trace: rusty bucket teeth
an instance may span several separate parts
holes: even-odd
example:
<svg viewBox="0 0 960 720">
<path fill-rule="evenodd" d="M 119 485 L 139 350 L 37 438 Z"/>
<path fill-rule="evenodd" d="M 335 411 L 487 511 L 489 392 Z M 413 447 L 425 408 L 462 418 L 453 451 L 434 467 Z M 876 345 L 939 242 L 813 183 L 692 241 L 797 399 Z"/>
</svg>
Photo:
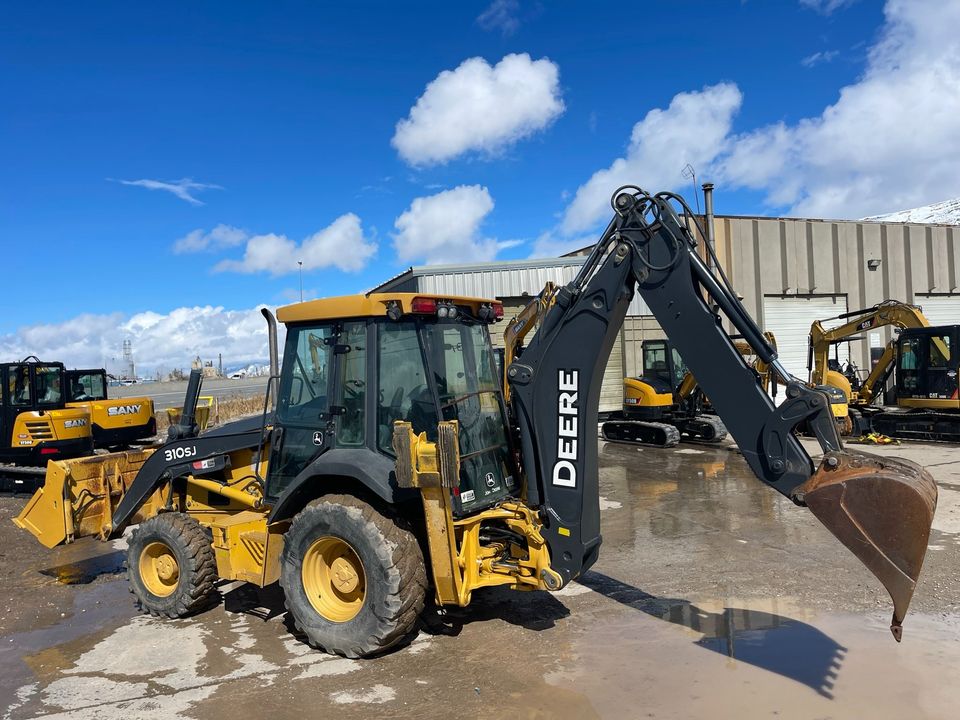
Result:
<svg viewBox="0 0 960 720">
<path fill-rule="evenodd" d="M 931 476 L 917 464 L 904 460 L 843 451 L 827 453 L 818 469 L 810 479 L 794 491 L 794 498 L 807 506 L 826 528 L 832 532 L 882 583 L 892 598 L 894 606 L 891 630 L 898 643 L 902 635 L 902 623 L 915 589 L 926 551 L 937 500 L 937 488 Z"/>
</svg>

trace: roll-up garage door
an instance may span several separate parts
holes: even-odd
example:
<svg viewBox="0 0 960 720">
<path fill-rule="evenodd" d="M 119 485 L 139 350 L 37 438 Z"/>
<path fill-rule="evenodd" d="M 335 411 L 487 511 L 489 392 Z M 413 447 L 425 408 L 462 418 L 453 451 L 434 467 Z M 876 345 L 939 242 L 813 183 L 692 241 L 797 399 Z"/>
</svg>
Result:
<svg viewBox="0 0 960 720">
<path fill-rule="evenodd" d="M 807 365 L 810 327 L 813 321 L 818 319 L 822 320 L 847 312 L 846 296 L 808 297 L 797 296 L 785 297 L 766 296 L 763 301 L 764 315 L 764 330 L 773 332 L 776 338 L 779 358 L 788 371 L 802 380 L 808 380 L 809 376 Z M 847 347 L 844 342 L 837 347 L 840 360 L 844 361 L 848 356 Z M 825 323 L 826 327 L 839 324 L 842 320 L 829 323 Z"/>
<path fill-rule="evenodd" d="M 960 324 L 960 295 L 947 295 L 923 296 L 917 295 L 916 304 L 920 305 L 925 316 L 931 325 L 947 325 Z"/>
</svg>

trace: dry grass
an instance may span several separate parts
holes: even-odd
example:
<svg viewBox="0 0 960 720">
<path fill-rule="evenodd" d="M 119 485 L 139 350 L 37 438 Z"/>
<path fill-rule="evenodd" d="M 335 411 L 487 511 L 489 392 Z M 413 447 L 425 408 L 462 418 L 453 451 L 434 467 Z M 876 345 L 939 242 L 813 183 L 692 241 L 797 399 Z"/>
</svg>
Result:
<svg viewBox="0 0 960 720">
<path fill-rule="evenodd" d="M 253 415 L 259 415 L 263 412 L 264 394 L 249 396 L 230 396 L 223 398 L 214 398 L 210 419 L 206 426 L 208 428 L 223 424 L 230 421 Z M 165 438 L 170 423 L 167 411 L 162 409 L 156 413 L 158 435 Z M 197 414 L 201 412 L 200 407 Z"/>
</svg>

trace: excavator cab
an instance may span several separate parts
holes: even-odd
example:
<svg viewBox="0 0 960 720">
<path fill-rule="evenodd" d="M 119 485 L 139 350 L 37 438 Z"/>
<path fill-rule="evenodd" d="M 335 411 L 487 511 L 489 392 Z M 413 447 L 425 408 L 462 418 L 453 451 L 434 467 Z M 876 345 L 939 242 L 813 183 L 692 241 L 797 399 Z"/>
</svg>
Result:
<svg viewBox="0 0 960 720">
<path fill-rule="evenodd" d="M 0 368 L 0 404 L 0 460 L 23 465 L 41 465 L 49 459 L 71 458 L 89 454 L 93 451 L 89 411 L 66 407 L 67 387 L 64 368 L 61 363 L 40 361 L 32 357 L 21 362 L 4 364 Z"/>
<path fill-rule="evenodd" d="M 897 363 L 896 385 L 898 404 L 904 407 L 949 410 L 960 410 L 958 370 L 960 372 L 960 325 L 903 329 L 897 341 Z"/>
<path fill-rule="evenodd" d="M 661 381 L 673 390 L 679 388 L 687 372 L 687 367 L 676 348 L 672 347 L 667 340 L 646 340 L 642 342 L 643 366 L 643 379 L 652 379 Z"/>
</svg>

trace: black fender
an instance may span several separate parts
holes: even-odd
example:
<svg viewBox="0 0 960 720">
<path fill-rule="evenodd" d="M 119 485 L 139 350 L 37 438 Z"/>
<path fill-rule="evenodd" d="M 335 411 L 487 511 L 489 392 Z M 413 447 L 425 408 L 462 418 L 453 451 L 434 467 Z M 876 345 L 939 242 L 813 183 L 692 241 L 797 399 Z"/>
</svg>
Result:
<svg viewBox="0 0 960 720">
<path fill-rule="evenodd" d="M 273 505 L 268 521 L 271 523 L 288 519 L 298 512 L 306 503 L 325 492 L 329 480 L 330 491 L 339 491 L 335 484 L 345 479 L 357 483 L 388 505 L 394 506 L 418 499 L 419 494 L 416 489 L 400 488 L 397 484 L 393 459 L 365 448 L 352 449 L 336 448 L 327 451 L 314 458 L 293 480 Z"/>
</svg>

